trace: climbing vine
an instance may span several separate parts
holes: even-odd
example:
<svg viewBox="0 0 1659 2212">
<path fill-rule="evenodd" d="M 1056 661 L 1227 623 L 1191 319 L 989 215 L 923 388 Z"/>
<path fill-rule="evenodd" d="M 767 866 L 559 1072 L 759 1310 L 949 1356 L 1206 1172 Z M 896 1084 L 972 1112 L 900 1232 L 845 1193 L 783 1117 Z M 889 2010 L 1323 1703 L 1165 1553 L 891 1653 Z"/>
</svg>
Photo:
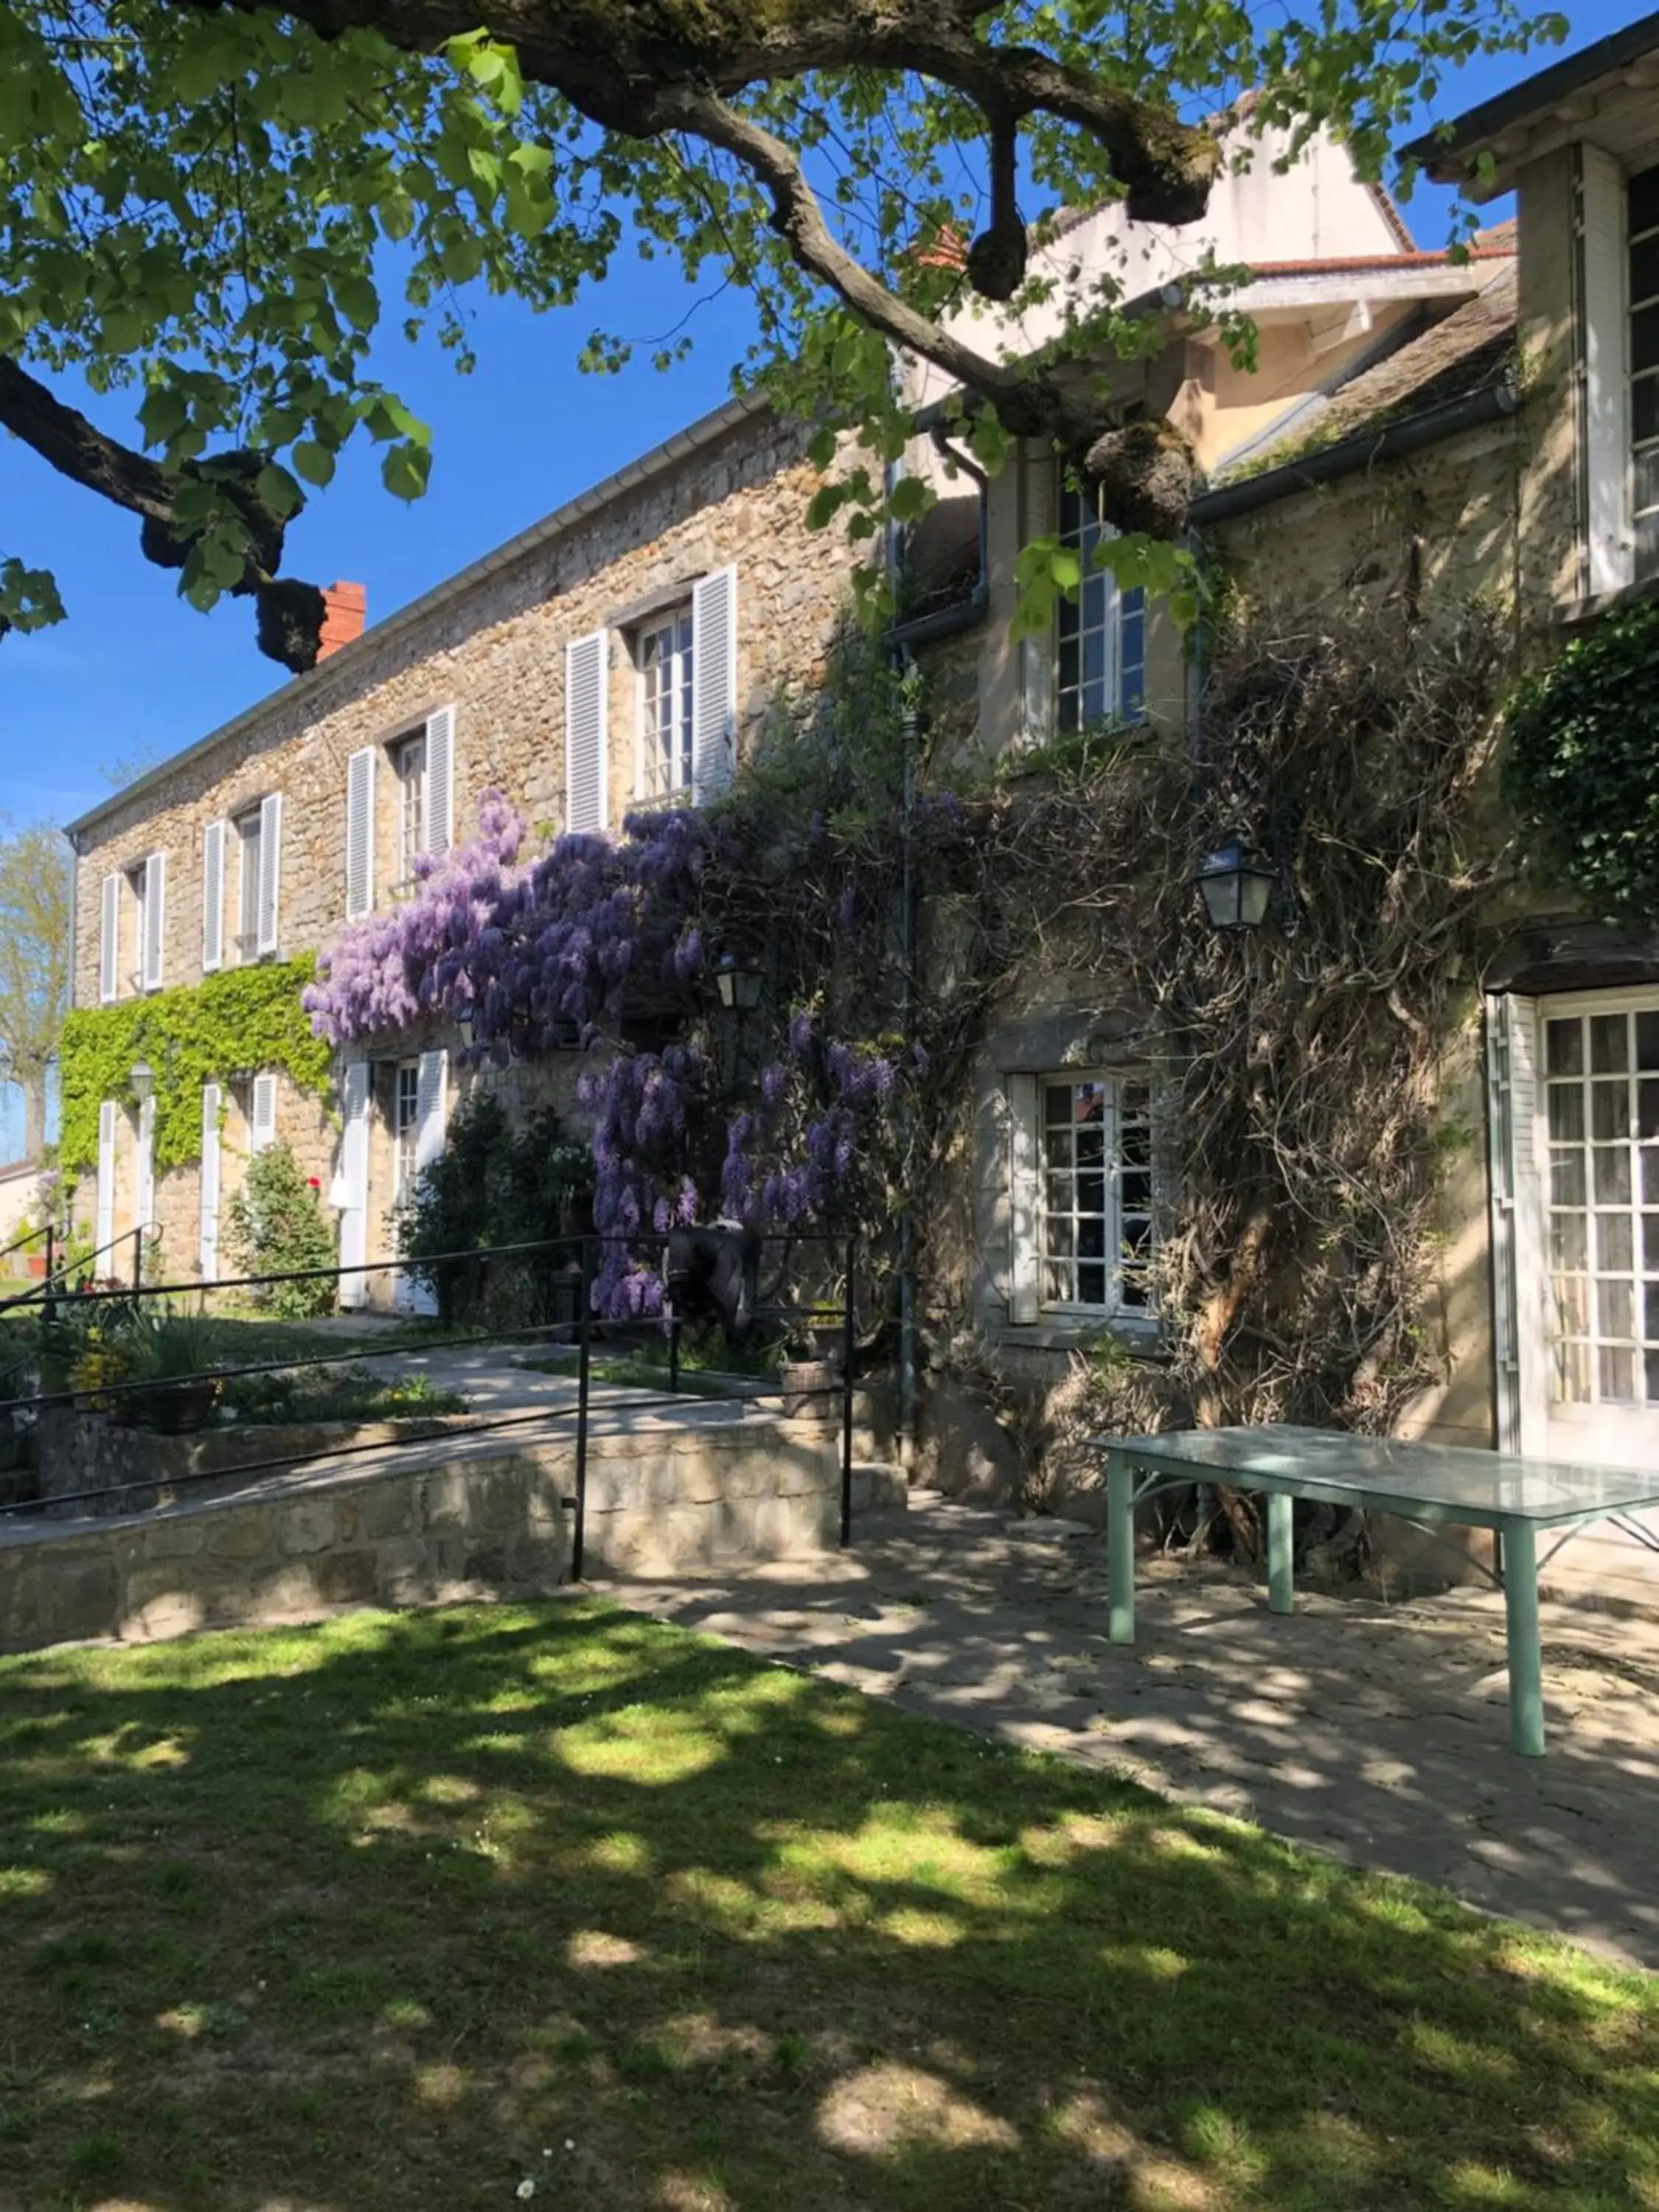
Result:
<svg viewBox="0 0 1659 2212">
<path fill-rule="evenodd" d="M 155 1167 L 159 1171 L 185 1164 L 201 1155 L 203 1085 L 252 1071 L 280 1066 L 300 1088 L 322 1097 L 329 1088 L 330 1047 L 316 1035 L 301 1006 L 301 993 L 314 972 L 314 957 L 307 952 L 283 963 L 236 968 L 205 976 L 198 982 L 69 1014 L 61 1043 L 62 1164 L 72 1174 L 96 1162 L 100 1104 L 106 1099 L 131 1100 L 131 1067 L 147 1062 L 154 1075 Z"/>
<path fill-rule="evenodd" d="M 520 860 L 520 827 L 487 805 L 478 841 L 391 923 L 333 947 L 307 1003 L 335 1038 L 371 1034 L 391 1010 L 471 1014 L 478 1057 L 536 1055 L 562 1025 L 593 1048 L 583 1099 L 594 1120 L 595 1225 L 617 1240 L 599 1290 L 608 1312 L 655 1310 L 655 1234 L 726 1213 L 775 1234 L 857 1226 L 866 1239 L 871 1329 L 891 1319 L 908 1214 L 921 1310 L 939 1346 L 955 1335 L 978 1265 L 970 1191 L 988 1129 L 986 1047 L 998 1023 L 1064 996 L 1158 1072 L 1158 1148 L 1167 1162 L 1155 1274 L 1158 1356 L 1093 1362 L 1087 1387 L 1095 1430 L 1279 1419 L 1383 1431 L 1438 1374 L 1431 1320 L 1445 1148 L 1457 1135 L 1442 1102 L 1474 1000 L 1501 849 L 1489 823 L 1493 725 L 1508 647 L 1490 609 L 1437 607 L 1432 626 L 1356 599 L 1312 621 L 1246 610 L 1212 646 L 1202 744 L 1103 730 L 1011 772 L 969 758 L 942 718 L 923 726 L 908 764 L 904 690 L 866 648 L 849 645 L 813 698 L 787 702 L 729 797 L 710 810 L 634 817 L 621 839 L 562 838 L 541 859 Z M 1274 926 L 1258 940 L 1222 939 L 1205 924 L 1191 880 L 1197 858 L 1236 830 L 1272 859 L 1282 890 Z M 738 1030 L 714 990 L 724 962 L 762 970 L 761 1002 Z M 908 884 L 920 919 L 913 953 L 904 921 Z"/>
<path fill-rule="evenodd" d="M 1508 707 L 1504 784 L 1541 872 L 1574 889 L 1607 919 L 1650 921 L 1659 903 L 1659 605 L 1645 603 L 1607 617 L 1569 642 L 1551 665 L 1524 681 Z"/>
</svg>

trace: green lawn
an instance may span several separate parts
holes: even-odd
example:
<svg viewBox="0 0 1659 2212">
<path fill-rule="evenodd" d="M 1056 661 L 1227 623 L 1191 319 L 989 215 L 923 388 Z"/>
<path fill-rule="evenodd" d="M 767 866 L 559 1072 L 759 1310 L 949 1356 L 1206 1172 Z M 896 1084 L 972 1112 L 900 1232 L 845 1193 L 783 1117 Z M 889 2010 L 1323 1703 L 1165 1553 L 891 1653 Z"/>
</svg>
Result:
<svg viewBox="0 0 1659 2212">
<path fill-rule="evenodd" d="M 1538 2206 L 1568 2212 L 1659 2206 L 1659 1987 L 1394 1881 L 1362 1876 L 1063 1765 L 1021 1755 L 597 1602 L 574 1598 L 532 1606 L 344 1617 L 316 1630 L 203 1638 L 131 1650 L 71 1650 L 0 1662 L 0 2208 L 151 2212 L 466 2212 L 533 2199 L 574 2212 L 1012 2212 Z"/>
</svg>

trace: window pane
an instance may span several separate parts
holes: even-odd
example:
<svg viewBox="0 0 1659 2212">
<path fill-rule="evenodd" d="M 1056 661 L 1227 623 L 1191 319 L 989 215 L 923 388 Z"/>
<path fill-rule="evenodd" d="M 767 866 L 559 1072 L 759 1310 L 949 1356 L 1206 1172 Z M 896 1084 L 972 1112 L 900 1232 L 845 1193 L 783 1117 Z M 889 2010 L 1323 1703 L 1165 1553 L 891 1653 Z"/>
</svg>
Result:
<svg viewBox="0 0 1659 2212">
<path fill-rule="evenodd" d="M 1659 1012 L 1648 1011 L 1637 1013 L 1636 1019 L 1637 1067 L 1644 1071 L 1659 1071 Z"/>
<path fill-rule="evenodd" d="M 1592 1085 L 1592 1133 L 1596 1139 L 1603 1141 L 1627 1138 L 1629 1132 L 1629 1096 L 1627 1081 L 1598 1081 Z"/>
<path fill-rule="evenodd" d="M 1588 1266 L 1588 1243 L 1586 1218 L 1582 1214 L 1555 1212 L 1551 1214 L 1549 1227 L 1551 1267 L 1558 1271 L 1583 1270 Z"/>
<path fill-rule="evenodd" d="M 1587 1197 L 1584 1161 L 1581 1152 L 1559 1151 L 1551 1154 L 1550 1184 L 1553 1204 L 1570 1207 L 1584 1206 Z"/>
<path fill-rule="evenodd" d="M 1659 507 L 1659 447 L 1649 446 L 1633 454 L 1632 493 L 1634 512 L 1643 514 Z"/>
<path fill-rule="evenodd" d="M 1150 1212 L 1152 1194 L 1150 1170 L 1126 1170 L 1120 1176 L 1120 1203 L 1127 1212 Z"/>
<path fill-rule="evenodd" d="M 1640 443 L 1659 435 L 1659 378 L 1650 374 L 1635 380 L 1631 386 L 1632 438 L 1635 442 Z"/>
<path fill-rule="evenodd" d="M 1079 1128 L 1075 1134 L 1076 1157 L 1079 1166 L 1103 1166 L 1105 1160 L 1105 1133 L 1103 1128 L 1097 1126 Z"/>
<path fill-rule="evenodd" d="M 1554 1279 L 1553 1286 L 1556 1329 L 1562 1336 L 1587 1335 L 1589 1326 L 1589 1284 L 1588 1279 L 1579 1276 L 1563 1276 Z"/>
<path fill-rule="evenodd" d="M 1105 1086 L 1100 1084 L 1085 1082 L 1077 1086 L 1076 1120 L 1079 1122 L 1100 1122 L 1103 1118 L 1105 1104 Z"/>
<path fill-rule="evenodd" d="M 1634 1353 L 1630 1348 L 1601 1346 L 1598 1355 L 1599 1395 L 1603 1401 L 1630 1402 L 1634 1400 Z"/>
<path fill-rule="evenodd" d="M 1585 1137 L 1583 1088 L 1577 1084 L 1551 1084 L 1547 1091 L 1549 1133 L 1553 1140 L 1559 1142 L 1579 1142 Z"/>
<path fill-rule="evenodd" d="M 1638 1088 L 1638 1133 L 1643 1139 L 1659 1139 L 1659 1079 L 1648 1079 L 1639 1083 Z"/>
<path fill-rule="evenodd" d="M 1647 1401 L 1650 1405 L 1659 1401 L 1659 1351 L 1650 1350 L 1644 1357 Z"/>
<path fill-rule="evenodd" d="M 1046 1227 L 1047 1249 L 1051 1257 L 1068 1258 L 1073 1255 L 1073 1224 L 1069 1215 L 1051 1216 L 1048 1219 Z"/>
<path fill-rule="evenodd" d="M 1546 1053 L 1547 1073 L 1553 1075 L 1575 1074 L 1583 1071 L 1583 1032 L 1580 1020 L 1571 1019 L 1551 1019 L 1547 1024 Z"/>
<path fill-rule="evenodd" d="M 1633 566 L 1638 578 L 1644 579 L 1659 571 L 1659 515 L 1650 513 L 1638 519 L 1634 532 L 1635 551 Z"/>
<path fill-rule="evenodd" d="M 1635 1334 L 1632 1289 L 1629 1280 L 1603 1278 L 1597 1280 L 1596 1292 L 1597 1334 L 1604 1339 L 1628 1339 Z"/>
<path fill-rule="evenodd" d="M 1630 364 L 1633 372 L 1659 366 L 1659 306 L 1650 306 L 1634 312 L 1629 318 L 1631 346 Z"/>
<path fill-rule="evenodd" d="M 1046 1085 L 1045 1100 L 1045 1120 L 1050 1123 L 1070 1123 L 1073 1113 L 1073 1092 L 1070 1085 Z"/>
<path fill-rule="evenodd" d="M 1103 1266 L 1084 1264 L 1078 1268 L 1077 1302 L 1085 1305 L 1103 1306 L 1106 1304 L 1106 1271 Z"/>
<path fill-rule="evenodd" d="M 1659 1283 L 1650 1281 L 1644 1285 L 1644 1334 L 1650 1341 L 1659 1342 Z"/>
<path fill-rule="evenodd" d="M 1596 1215 L 1597 1266 L 1603 1271 L 1626 1271 L 1633 1267 L 1632 1231 L 1632 1221 L 1628 1213 Z"/>
<path fill-rule="evenodd" d="M 1555 1395 L 1558 1402 L 1588 1403 L 1590 1398 L 1588 1347 L 1582 1344 L 1558 1342 L 1555 1350 Z"/>
<path fill-rule="evenodd" d="M 1643 1217 L 1644 1266 L 1648 1271 L 1659 1272 L 1659 1214 L 1647 1214 Z"/>
<path fill-rule="evenodd" d="M 1633 305 L 1659 295 L 1659 235 L 1653 235 L 1632 243 L 1629 250 L 1629 298 Z"/>
<path fill-rule="evenodd" d="M 1594 1073 L 1624 1072 L 1627 1066 L 1627 1025 L 1626 1015 L 1621 1013 L 1593 1016 L 1590 1023 L 1591 1068 Z"/>
<path fill-rule="evenodd" d="M 1073 1139 L 1070 1129 L 1048 1127 L 1044 1133 L 1045 1153 L 1048 1164 L 1052 1168 L 1061 1169 L 1068 1168 L 1072 1164 Z"/>
<path fill-rule="evenodd" d="M 1045 1265 L 1043 1280 L 1043 1297 L 1047 1302 L 1072 1304 L 1074 1300 L 1071 1273 L 1068 1267 L 1051 1262 Z"/>
<path fill-rule="evenodd" d="M 1632 174 L 1626 181 L 1629 233 L 1632 235 L 1659 225 L 1659 165 Z"/>
<path fill-rule="evenodd" d="M 1649 1206 L 1659 1206 L 1659 1145 L 1644 1145 L 1641 1149 L 1643 1203 Z"/>
<path fill-rule="evenodd" d="M 1593 1180 L 1595 1198 L 1599 1204 L 1628 1203 L 1631 1196 L 1630 1153 L 1626 1146 L 1598 1149 L 1593 1155 Z"/>
</svg>

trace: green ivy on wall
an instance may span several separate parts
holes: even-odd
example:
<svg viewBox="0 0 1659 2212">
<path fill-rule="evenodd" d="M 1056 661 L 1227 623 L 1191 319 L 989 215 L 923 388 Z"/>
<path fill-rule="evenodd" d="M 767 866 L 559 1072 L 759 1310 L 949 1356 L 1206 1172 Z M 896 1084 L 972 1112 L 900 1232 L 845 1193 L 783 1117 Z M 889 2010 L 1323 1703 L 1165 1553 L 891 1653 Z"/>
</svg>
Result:
<svg viewBox="0 0 1659 2212">
<path fill-rule="evenodd" d="M 61 1042 L 61 1164 L 70 1175 L 96 1164 L 100 1104 L 107 1098 L 131 1102 L 131 1069 L 142 1060 L 154 1071 L 155 1169 L 159 1172 L 200 1158 L 203 1086 L 264 1068 L 281 1067 L 299 1087 L 322 1097 L 328 1088 L 332 1054 L 327 1042 L 313 1034 L 300 994 L 315 975 L 315 955 L 306 953 L 283 963 L 241 967 L 207 975 L 198 982 L 68 1014 Z"/>
<path fill-rule="evenodd" d="M 1650 921 L 1659 909 L 1659 605 L 1649 601 L 1607 617 L 1571 640 L 1549 666 L 1522 684 L 1506 709 L 1505 791 L 1531 838 L 1531 849 L 1550 875 L 1574 888 L 1606 919 Z"/>
</svg>

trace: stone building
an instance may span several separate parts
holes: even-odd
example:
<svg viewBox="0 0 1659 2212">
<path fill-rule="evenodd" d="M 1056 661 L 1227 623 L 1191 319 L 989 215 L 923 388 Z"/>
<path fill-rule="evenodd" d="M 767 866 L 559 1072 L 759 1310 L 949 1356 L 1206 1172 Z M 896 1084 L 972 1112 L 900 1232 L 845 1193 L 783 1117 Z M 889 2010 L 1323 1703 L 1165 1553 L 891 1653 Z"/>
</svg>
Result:
<svg viewBox="0 0 1659 2212">
<path fill-rule="evenodd" d="M 1479 235 L 1466 258 L 1418 248 L 1396 209 L 1322 140 L 1281 175 L 1268 142 L 1188 232 L 1139 232 L 1112 208 L 1061 220 L 1040 250 L 1060 288 L 1107 267 L 1139 272 L 1149 343 L 1111 374 L 1123 420 L 1164 415 L 1188 433 L 1208 479 L 1191 517 L 1197 546 L 1261 597 L 1316 611 L 1334 586 L 1450 603 L 1485 593 L 1512 619 L 1516 665 L 1547 656 L 1573 626 L 1650 586 L 1659 552 L 1659 305 L 1657 27 L 1650 21 L 1543 72 L 1419 150 L 1431 168 L 1518 192 L 1518 220 Z M 815 477 L 801 436 L 752 404 L 732 403 L 390 619 L 72 826 L 77 850 L 77 1003 L 198 979 L 208 964 L 321 947 L 348 918 L 398 895 L 414 853 L 464 836 L 480 791 L 499 787 L 542 829 L 616 824 L 629 804 L 716 787 L 777 687 L 811 684 L 847 599 L 854 548 L 803 520 Z M 1659 948 L 1540 911 L 1493 963 L 1443 1076 L 1447 1115 L 1491 1133 L 1449 1176 L 1433 1328 L 1441 1376 L 1405 1422 L 1418 1435 L 1644 1462 L 1659 1451 Z M 1133 1012 L 1061 973 L 1027 975 L 984 1041 L 974 1080 L 975 1152 L 959 1224 L 963 1296 L 1005 1368 L 1041 1388 L 1102 1334 L 1157 1344 L 1139 1263 L 1153 1232 L 1154 1072 L 1135 1056 Z M 1192 644 L 1161 608 L 1093 568 L 1043 636 L 1014 636 L 1015 562 L 1023 544 L 1054 529 L 1087 556 L 1103 533 L 1047 453 L 1027 450 L 986 482 L 951 434 L 946 393 L 918 378 L 921 431 L 905 466 L 930 476 L 940 497 L 907 547 L 892 649 L 916 655 L 963 749 L 992 759 L 1109 720 L 1196 737 L 1203 690 Z M 284 1134 L 337 1202 L 343 1254 L 386 1255 L 390 1206 L 443 1134 L 453 1040 L 410 1034 L 343 1063 L 324 1102 L 263 1071 L 225 1072 L 219 1192 L 269 1128 Z M 94 1197 L 100 1237 L 149 1211 L 173 1275 L 209 1255 L 207 1177 L 145 1173 L 143 1104 L 108 1101 Z M 1249 272 L 1235 298 L 1261 332 L 1255 369 L 1238 368 L 1194 276 L 1206 256 Z M 574 1054 L 515 1070 L 520 1096 L 569 1099 Z M 1581 1577 L 1625 1587 L 1627 1563 L 1580 1540 Z M 988 331 L 1007 354 L 1042 343 L 1042 319 Z M 1562 1135 L 1616 1106 L 1622 1133 Z M 1624 1198 L 1575 1200 L 1601 1174 Z"/>
<path fill-rule="evenodd" d="M 691 800 L 721 786 L 777 694 L 813 684 L 847 599 L 849 558 L 842 532 L 805 526 L 817 472 L 805 459 L 805 433 L 741 398 L 695 423 L 389 618 L 364 630 L 361 588 L 335 586 L 331 629 L 339 640 L 315 667 L 71 823 L 76 868 L 74 1005 L 83 1009 L 181 987 L 239 964 L 282 960 L 323 949 L 346 922 L 408 895 L 416 857 L 465 842 L 485 790 L 503 792 L 544 839 L 562 829 L 615 829 L 632 806 Z M 154 1172 L 154 1106 L 131 1089 L 103 1103 L 96 1162 L 83 1162 L 79 1207 L 100 1249 L 147 1229 L 152 1270 L 173 1280 L 216 1272 L 222 1214 L 250 1152 L 280 1137 L 335 1204 L 344 1262 L 374 1261 L 392 1253 L 390 1217 L 414 1172 L 439 1147 L 456 1089 L 452 1037 L 409 1034 L 340 1059 L 328 1096 L 312 1095 L 280 1067 L 226 1067 L 203 1100 L 204 1163 Z M 513 1073 L 517 1097 L 570 1102 L 575 1054 Z M 392 1279 L 376 1273 L 364 1294 L 384 1296 Z"/>
</svg>

